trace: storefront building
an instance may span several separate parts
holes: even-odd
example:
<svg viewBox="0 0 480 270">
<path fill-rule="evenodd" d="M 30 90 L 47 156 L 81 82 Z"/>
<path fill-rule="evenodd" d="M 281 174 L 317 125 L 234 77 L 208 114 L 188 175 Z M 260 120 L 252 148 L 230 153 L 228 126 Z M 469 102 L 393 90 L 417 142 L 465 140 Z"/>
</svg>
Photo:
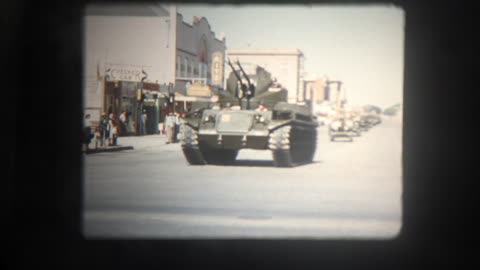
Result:
<svg viewBox="0 0 480 270">
<path fill-rule="evenodd" d="M 205 17 L 194 17 L 191 24 L 184 22 L 182 15 L 178 14 L 177 21 L 177 39 L 176 62 L 176 75 L 175 90 L 180 93 L 187 95 L 187 85 L 197 82 L 216 88 L 223 88 L 224 76 L 226 41 L 225 37 L 217 38 L 211 28 Z"/>
<path fill-rule="evenodd" d="M 113 113 L 117 118 L 122 113 L 126 112 L 128 119 L 124 135 L 139 135 L 139 126 L 140 116 L 144 111 L 147 115 L 146 130 L 147 134 L 154 134 L 159 132 L 158 127 L 159 104 L 158 100 L 161 94 L 159 83 L 145 82 L 142 77 L 137 80 L 131 76 L 118 76 L 113 75 L 120 70 L 118 66 L 115 68 L 107 68 L 105 72 L 104 85 L 103 111 L 109 115 Z M 126 74 L 135 74 L 139 72 L 133 67 L 123 66 L 121 71 Z M 148 75 L 144 72 L 140 72 L 145 77 Z"/>
<path fill-rule="evenodd" d="M 147 115 L 147 134 L 160 133 L 159 126 L 168 111 L 174 111 L 175 105 L 182 107 L 171 95 L 188 96 L 187 87 L 196 81 L 221 90 L 224 81 L 223 68 L 226 47 L 225 38 L 217 39 L 206 18 L 195 18 L 192 24 L 185 23 L 174 5 L 92 5 L 87 7 L 84 19 L 84 112 L 91 115 L 90 126 L 97 126 L 102 112 L 118 115 L 124 111 L 129 113 L 128 135 L 138 134 L 139 115 L 145 111 Z"/>
</svg>

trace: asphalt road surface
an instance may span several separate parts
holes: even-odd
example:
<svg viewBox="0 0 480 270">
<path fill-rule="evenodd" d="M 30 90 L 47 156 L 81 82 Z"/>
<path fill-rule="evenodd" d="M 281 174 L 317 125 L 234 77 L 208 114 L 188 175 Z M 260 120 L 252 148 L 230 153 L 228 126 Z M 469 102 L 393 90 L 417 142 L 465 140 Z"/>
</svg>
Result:
<svg viewBox="0 0 480 270">
<path fill-rule="evenodd" d="M 230 166 L 191 166 L 186 163 L 179 144 L 159 145 L 135 150 L 87 155 L 85 159 L 84 178 L 84 233 L 87 238 L 142 239 L 390 239 L 397 236 L 402 227 L 402 122 L 400 118 L 383 118 L 383 122 L 350 142 L 342 141 L 330 142 L 326 126 L 319 127 L 318 145 L 313 163 L 291 168 L 274 168 L 270 151 L 241 150 L 235 164 Z"/>
</svg>

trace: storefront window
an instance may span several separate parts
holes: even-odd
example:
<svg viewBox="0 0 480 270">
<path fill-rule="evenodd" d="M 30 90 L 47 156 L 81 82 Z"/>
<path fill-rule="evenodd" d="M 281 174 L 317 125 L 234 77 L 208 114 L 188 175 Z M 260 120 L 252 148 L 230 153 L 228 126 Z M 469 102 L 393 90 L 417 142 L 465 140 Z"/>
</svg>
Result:
<svg viewBox="0 0 480 270">
<path fill-rule="evenodd" d="M 109 114 L 114 112 L 114 96 L 112 95 L 107 95 L 105 100 L 106 102 L 106 113 Z"/>
<path fill-rule="evenodd" d="M 177 77 L 180 76 L 181 69 L 180 69 L 182 58 L 181 60 L 181 56 L 177 56 L 177 57 L 176 65 Z"/>
<path fill-rule="evenodd" d="M 211 78 L 211 63 L 209 63 L 207 67 L 207 75 L 206 76 L 209 81 Z"/>
<path fill-rule="evenodd" d="M 193 69 L 194 77 L 198 77 L 199 75 L 198 68 L 198 64 L 196 64 L 196 63 L 192 61 Z"/>
<path fill-rule="evenodd" d="M 191 59 L 187 59 L 187 77 L 191 77 L 192 75 L 192 66 L 193 60 Z"/>
<path fill-rule="evenodd" d="M 186 70 L 185 67 L 184 60 L 183 62 L 183 57 L 180 56 L 180 71 L 178 75 L 180 76 L 178 77 L 181 77 L 185 71 Z"/>
<path fill-rule="evenodd" d="M 187 72 L 188 63 L 188 59 L 186 56 L 184 59 L 184 65 L 185 67 L 184 72 L 183 76 L 184 74 L 184 77 L 188 77 Z"/>
<path fill-rule="evenodd" d="M 176 64 L 176 71 L 178 75 L 179 69 L 179 58 L 177 55 Z"/>
<path fill-rule="evenodd" d="M 202 77 L 203 73 L 202 64 L 202 62 L 199 62 L 198 65 L 199 73 L 199 77 Z"/>
</svg>

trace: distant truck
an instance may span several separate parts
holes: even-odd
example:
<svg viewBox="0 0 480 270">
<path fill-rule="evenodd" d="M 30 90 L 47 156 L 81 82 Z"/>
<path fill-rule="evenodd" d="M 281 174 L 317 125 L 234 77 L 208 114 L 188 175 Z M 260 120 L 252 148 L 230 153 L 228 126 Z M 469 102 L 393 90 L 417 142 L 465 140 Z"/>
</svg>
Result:
<svg viewBox="0 0 480 270">
<path fill-rule="evenodd" d="M 336 113 L 332 119 L 329 124 L 329 132 L 330 140 L 334 142 L 336 138 L 347 138 L 349 142 L 353 141 L 352 136 L 359 134 L 356 130 L 355 121 L 349 118 L 347 113 L 343 107 L 341 100 L 341 91 L 342 81 L 326 81 L 326 86 L 329 90 L 331 84 L 337 84 L 337 92 L 335 104 L 335 111 Z"/>
</svg>

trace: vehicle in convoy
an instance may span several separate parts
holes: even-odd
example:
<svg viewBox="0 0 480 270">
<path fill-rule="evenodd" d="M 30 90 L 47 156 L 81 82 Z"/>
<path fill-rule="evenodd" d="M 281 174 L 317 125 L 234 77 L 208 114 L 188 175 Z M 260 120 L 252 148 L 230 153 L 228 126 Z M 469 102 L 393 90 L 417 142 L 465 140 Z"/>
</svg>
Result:
<svg viewBox="0 0 480 270">
<path fill-rule="evenodd" d="M 348 141 L 353 141 L 352 135 L 355 131 L 354 130 L 354 122 L 351 118 L 350 120 L 346 115 L 341 115 L 333 120 L 330 124 L 329 127 L 329 132 L 330 140 L 333 141 L 337 138 L 347 138 L 350 140 Z"/>
<path fill-rule="evenodd" d="M 372 127 L 381 123 L 381 119 L 379 115 L 375 114 L 369 114 L 367 115 L 366 116 L 366 120 L 369 124 L 371 127 L 372 125 Z"/>
<path fill-rule="evenodd" d="M 393 105 L 387 108 L 383 111 L 383 114 L 386 115 L 392 116 L 397 115 L 397 114 L 401 109 L 401 104 L 396 104 L 394 105 Z"/>
<path fill-rule="evenodd" d="M 381 114 L 382 112 L 381 108 L 377 106 L 368 104 L 366 105 L 364 105 L 364 111 L 367 113 L 372 113 Z"/>
<path fill-rule="evenodd" d="M 312 162 L 315 153 L 318 122 L 311 112 L 310 108 L 305 105 L 287 103 L 287 90 L 274 82 L 271 78 L 271 74 L 261 67 L 252 65 L 244 69 L 241 64 L 237 61 L 238 68 L 235 68 L 229 59 L 228 63 L 232 70 L 227 80 L 226 90 L 218 92 L 219 100 L 212 106 L 197 109 L 189 113 L 184 119 L 184 125 L 182 129 L 181 145 L 184 156 L 190 165 L 218 164 L 230 164 L 234 162 L 240 149 L 271 150 L 273 158 L 274 165 L 278 167 L 290 167 L 300 164 Z M 259 104 L 263 104 L 267 110 L 258 110 Z"/>
<path fill-rule="evenodd" d="M 329 124 L 328 128 L 329 132 L 330 140 L 334 142 L 336 138 L 348 138 L 350 142 L 353 141 L 352 136 L 359 136 L 360 134 L 358 129 L 353 118 L 349 114 L 345 108 L 343 102 L 341 101 L 342 95 L 342 91 L 341 87 L 343 83 L 342 81 L 334 81 L 326 80 L 326 92 L 330 92 L 330 84 L 337 84 L 337 93 L 335 103 L 335 115 Z"/>
<path fill-rule="evenodd" d="M 361 136 L 361 132 L 362 130 L 360 124 L 360 119 L 361 119 L 359 115 L 354 114 L 354 115 L 351 116 L 351 120 L 353 121 L 353 126 L 351 136 Z"/>
<path fill-rule="evenodd" d="M 359 122 L 359 126 L 361 131 L 368 131 L 372 126 L 371 122 L 368 119 L 368 115 L 361 115 Z"/>
</svg>

